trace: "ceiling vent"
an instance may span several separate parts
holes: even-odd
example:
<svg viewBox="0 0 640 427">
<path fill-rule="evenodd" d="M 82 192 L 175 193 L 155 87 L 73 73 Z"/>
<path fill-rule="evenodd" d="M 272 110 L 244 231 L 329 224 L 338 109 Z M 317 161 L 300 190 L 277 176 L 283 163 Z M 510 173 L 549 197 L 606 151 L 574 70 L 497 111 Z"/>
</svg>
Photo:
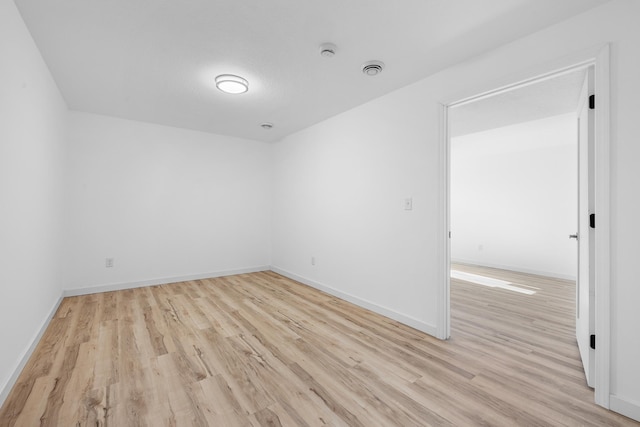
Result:
<svg viewBox="0 0 640 427">
<path fill-rule="evenodd" d="M 384 67 L 384 63 L 380 61 L 377 61 L 373 60 L 375 61 L 370 61 L 365 63 L 362 67 L 362 71 L 365 75 L 370 76 L 374 76 L 379 74 L 383 71 Z"/>
</svg>

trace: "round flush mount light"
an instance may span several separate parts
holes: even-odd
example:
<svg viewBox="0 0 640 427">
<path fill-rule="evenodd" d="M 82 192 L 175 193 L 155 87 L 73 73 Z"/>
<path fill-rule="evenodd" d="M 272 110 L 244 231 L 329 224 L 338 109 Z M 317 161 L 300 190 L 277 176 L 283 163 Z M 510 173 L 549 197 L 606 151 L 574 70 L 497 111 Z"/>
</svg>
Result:
<svg viewBox="0 0 640 427">
<path fill-rule="evenodd" d="M 384 67 L 385 66 L 383 62 L 375 60 L 364 63 L 362 66 L 362 71 L 365 75 L 370 76 L 375 76 L 379 74 L 383 71 Z"/>
<path fill-rule="evenodd" d="M 239 76 L 228 74 L 217 75 L 216 80 L 216 86 L 220 91 L 231 94 L 239 94 L 244 93 L 248 91 L 248 81 L 245 79 Z"/>
<path fill-rule="evenodd" d="M 272 123 L 266 122 L 260 125 L 263 129 L 268 130 L 272 129 L 274 125 Z"/>
<path fill-rule="evenodd" d="M 334 56 L 336 54 L 337 48 L 335 44 L 331 43 L 323 43 L 320 47 L 320 52 L 321 56 L 329 58 Z"/>
</svg>

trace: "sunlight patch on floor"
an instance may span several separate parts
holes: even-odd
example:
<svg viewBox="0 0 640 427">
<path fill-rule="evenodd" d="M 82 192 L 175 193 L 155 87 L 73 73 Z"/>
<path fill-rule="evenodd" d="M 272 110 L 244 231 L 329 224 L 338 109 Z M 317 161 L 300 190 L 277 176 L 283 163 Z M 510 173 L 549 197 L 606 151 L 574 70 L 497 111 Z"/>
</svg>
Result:
<svg viewBox="0 0 640 427">
<path fill-rule="evenodd" d="M 456 270 L 451 270 L 451 278 L 461 280 L 467 282 L 481 285 L 494 288 L 499 288 L 528 295 L 532 295 L 536 293 L 536 291 L 531 289 L 527 289 L 523 287 L 514 285 L 513 283 L 502 280 L 469 273 Z"/>
</svg>

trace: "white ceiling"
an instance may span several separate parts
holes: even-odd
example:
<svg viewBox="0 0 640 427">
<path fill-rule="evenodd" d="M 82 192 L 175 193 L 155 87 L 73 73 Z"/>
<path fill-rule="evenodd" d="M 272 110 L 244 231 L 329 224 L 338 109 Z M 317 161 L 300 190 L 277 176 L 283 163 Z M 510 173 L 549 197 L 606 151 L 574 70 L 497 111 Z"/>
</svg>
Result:
<svg viewBox="0 0 640 427">
<path fill-rule="evenodd" d="M 601 0 L 176 0 L 15 0 L 18 7 L 70 108 L 76 110 L 259 140 L 272 141 L 418 80 L 458 62 L 543 28 L 607 1 Z M 233 96 L 215 90 L 214 77 L 224 73 L 239 74 L 250 81 L 249 93 Z M 376 77 L 363 76 L 360 64 L 373 59 L 384 61 L 387 68 Z M 322 42 L 334 42 L 339 48 L 334 58 L 320 57 L 318 47 Z M 264 122 L 274 122 L 274 129 L 264 130 L 259 126 Z"/>
<path fill-rule="evenodd" d="M 455 137 L 558 115 L 576 112 L 581 92 L 587 72 L 583 69 L 519 87 L 452 108 L 449 113 L 451 137 Z"/>
</svg>

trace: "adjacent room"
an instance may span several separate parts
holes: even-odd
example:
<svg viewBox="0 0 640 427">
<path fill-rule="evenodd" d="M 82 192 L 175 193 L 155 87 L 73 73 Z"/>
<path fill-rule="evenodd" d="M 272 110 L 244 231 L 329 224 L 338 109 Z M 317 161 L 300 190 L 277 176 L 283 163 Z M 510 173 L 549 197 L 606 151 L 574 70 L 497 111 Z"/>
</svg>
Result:
<svg viewBox="0 0 640 427">
<path fill-rule="evenodd" d="M 640 123 L 639 2 L 632 0 L 513 0 L 289 1 L 76 2 L 69 0 L 0 0 L 0 421 L 0 426 L 63 425 L 216 425 L 369 425 L 636 425 L 640 418 L 640 344 L 636 263 L 640 201 L 637 196 Z M 582 112 L 559 104 L 581 96 L 588 101 L 590 148 L 580 151 Z M 461 100 L 486 99 L 498 92 L 509 114 L 482 116 L 479 102 L 462 105 Z M 591 204 L 580 204 L 580 170 L 584 170 Z M 530 101 L 527 115 L 514 106 L 525 97 Z M 578 262 L 577 250 L 587 251 L 589 264 Z M 504 88 L 529 87 L 526 97 Z M 576 292 L 574 282 L 590 284 L 584 293 Z M 591 226 L 589 247 L 581 247 L 586 230 Z M 579 169 L 580 152 L 591 169 Z M 484 284 L 472 283 L 477 276 L 491 277 Z"/>
<path fill-rule="evenodd" d="M 588 306 L 581 317 L 577 303 L 580 299 L 577 293 L 578 265 L 588 263 L 590 259 L 579 259 L 578 231 L 580 186 L 589 187 L 588 179 L 579 185 L 580 149 L 579 139 L 589 139 L 580 130 L 580 119 L 589 122 L 588 97 L 591 68 L 579 68 L 458 103 L 449 110 L 450 147 L 451 275 L 452 339 L 472 342 L 484 352 L 494 352 L 496 359 L 504 358 L 502 363 L 515 365 L 525 360 L 528 365 L 544 364 L 565 392 L 575 385 L 575 378 L 586 379 L 588 385 L 594 385 L 589 360 L 582 360 L 581 355 L 594 358 L 587 344 L 580 347 L 580 318 L 589 316 Z M 590 240 L 589 231 L 579 240 Z M 587 390 L 581 380 L 579 391 Z M 549 381 L 538 374 L 538 381 Z"/>
</svg>

